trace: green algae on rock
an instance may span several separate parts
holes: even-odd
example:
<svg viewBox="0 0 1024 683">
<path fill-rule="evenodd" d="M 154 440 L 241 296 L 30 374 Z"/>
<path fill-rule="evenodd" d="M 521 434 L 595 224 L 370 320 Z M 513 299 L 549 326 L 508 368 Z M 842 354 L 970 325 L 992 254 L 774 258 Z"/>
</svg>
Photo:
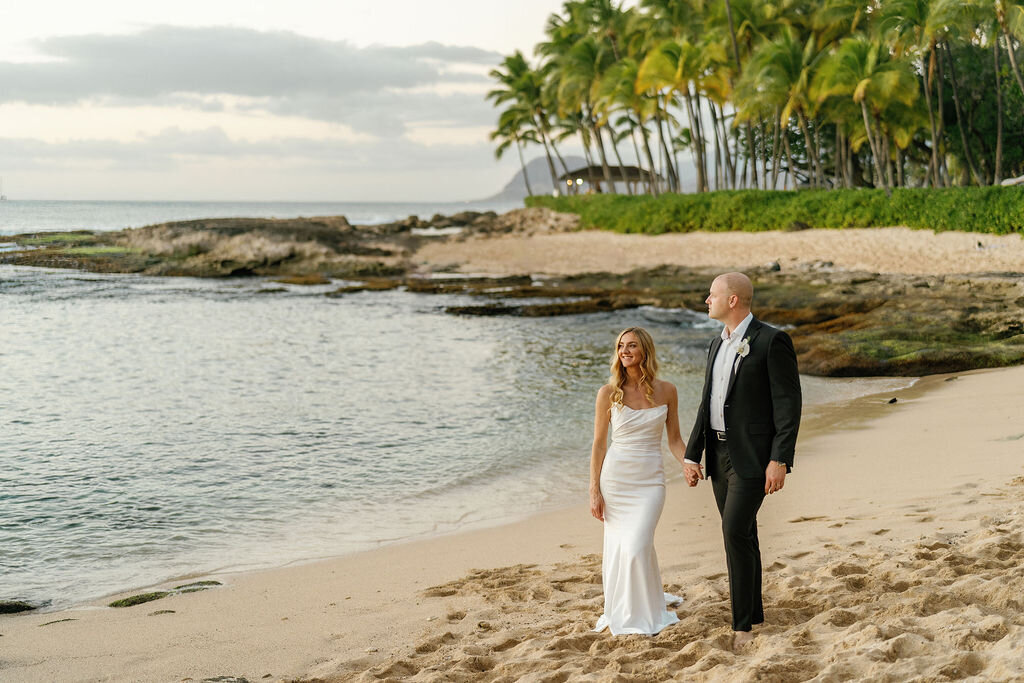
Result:
<svg viewBox="0 0 1024 683">
<path fill-rule="evenodd" d="M 38 609 L 38 606 L 30 603 L 18 600 L 0 600 L 0 614 L 11 614 L 34 610 Z"/>
<path fill-rule="evenodd" d="M 175 586 L 172 590 L 150 592 L 136 595 L 114 601 L 108 604 L 109 607 L 119 608 L 132 606 L 164 598 L 173 595 L 192 593 L 207 590 L 214 587 L 223 585 L 221 582 L 213 580 L 203 580 Z"/>
<path fill-rule="evenodd" d="M 108 607 L 117 608 L 129 607 L 164 598 L 172 593 L 168 591 L 158 591 L 134 595 L 108 603 Z"/>
</svg>

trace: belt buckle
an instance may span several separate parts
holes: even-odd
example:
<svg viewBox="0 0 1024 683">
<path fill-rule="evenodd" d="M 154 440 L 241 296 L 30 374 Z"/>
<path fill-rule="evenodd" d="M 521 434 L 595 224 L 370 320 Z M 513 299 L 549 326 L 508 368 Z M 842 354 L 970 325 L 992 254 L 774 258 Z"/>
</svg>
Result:
<svg viewBox="0 0 1024 683">
<path fill-rule="evenodd" d="M 722 431 L 715 430 L 715 432 L 717 440 L 722 442 L 726 441 L 726 432 Z"/>
</svg>

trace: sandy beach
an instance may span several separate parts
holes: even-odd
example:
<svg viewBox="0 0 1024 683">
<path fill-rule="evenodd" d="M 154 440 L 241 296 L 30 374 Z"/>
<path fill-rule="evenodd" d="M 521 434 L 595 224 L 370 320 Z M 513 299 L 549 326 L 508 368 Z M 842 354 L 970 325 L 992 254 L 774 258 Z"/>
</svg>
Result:
<svg viewBox="0 0 1024 683">
<path fill-rule="evenodd" d="M 894 227 L 863 229 L 810 230 L 794 232 L 768 232 L 694 233 L 654 235 L 622 234 L 604 231 L 544 232 L 429 244 L 419 250 L 415 259 L 422 268 L 457 267 L 458 271 L 498 274 L 541 273 L 563 275 L 591 272 L 621 272 L 667 264 L 697 268 L 744 268 L 776 262 L 784 268 L 800 264 L 828 263 L 839 269 L 908 274 L 954 274 L 989 272 L 1024 271 L 1024 240 L 1018 235 L 1001 236 L 958 232 L 940 232 Z"/>
<path fill-rule="evenodd" d="M 761 515 L 767 621 L 747 651 L 731 652 L 724 559 L 710 488 L 671 483 L 656 541 L 666 587 L 687 599 L 677 610 L 682 622 L 655 637 L 615 637 L 588 631 L 601 610 L 600 527 L 581 506 L 533 517 L 523 522 L 266 572 L 214 576 L 224 587 L 117 610 L 95 604 L 64 611 L 0 618 L 0 678 L 6 681 L 193 680 L 233 675 L 252 681 L 320 678 L 326 680 L 752 680 L 947 679 L 1020 680 L 1024 669 L 1024 501 L 1024 408 L 1020 401 L 1024 367 L 925 378 L 911 389 L 836 406 L 808 419 L 798 446 L 797 466 L 784 491 L 767 500 Z"/>
<path fill-rule="evenodd" d="M 724 550 L 710 486 L 671 481 L 656 543 L 666 590 L 686 597 L 677 611 L 681 621 L 656 637 L 595 634 L 589 631 L 601 611 L 600 561 L 601 527 L 580 504 L 519 522 L 262 572 L 192 576 L 65 610 L 0 617 L 0 681 L 200 681 L 208 679 L 364 681 L 387 680 L 511 681 L 622 680 L 654 681 L 937 680 L 1024 680 L 1024 400 L 1024 367 L 926 377 L 908 389 L 820 409 L 804 419 L 793 472 L 782 492 L 767 499 L 760 515 L 767 622 L 744 651 L 731 651 Z M 473 272 L 569 272 L 652 266 L 661 262 L 720 267 L 829 260 L 837 267 L 893 272 L 947 273 L 1018 270 L 1024 262 L 1024 239 L 904 230 L 888 230 L 646 237 L 597 233 L 544 234 L 431 245 L 417 256 L 426 268 L 455 263 Z M 112 599 L 201 579 L 215 579 L 224 585 L 117 610 L 103 606 Z"/>
</svg>

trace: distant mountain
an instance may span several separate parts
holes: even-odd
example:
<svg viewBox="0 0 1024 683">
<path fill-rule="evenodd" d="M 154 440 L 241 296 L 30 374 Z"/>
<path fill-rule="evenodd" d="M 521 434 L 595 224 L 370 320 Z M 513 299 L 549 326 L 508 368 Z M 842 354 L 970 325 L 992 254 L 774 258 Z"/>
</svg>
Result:
<svg viewBox="0 0 1024 683">
<path fill-rule="evenodd" d="M 550 171 L 545 157 L 538 157 L 527 163 L 526 168 L 530 183 L 531 189 L 534 195 L 545 194 L 551 195 L 553 188 Z M 500 202 L 521 200 L 528 195 L 521 169 L 505 186 L 499 193 L 479 201 L 484 202 Z M 586 161 L 582 157 L 566 156 L 565 161 L 569 171 L 586 166 Z M 559 161 L 556 157 L 554 161 L 556 172 L 559 176 L 564 172 Z"/>
</svg>

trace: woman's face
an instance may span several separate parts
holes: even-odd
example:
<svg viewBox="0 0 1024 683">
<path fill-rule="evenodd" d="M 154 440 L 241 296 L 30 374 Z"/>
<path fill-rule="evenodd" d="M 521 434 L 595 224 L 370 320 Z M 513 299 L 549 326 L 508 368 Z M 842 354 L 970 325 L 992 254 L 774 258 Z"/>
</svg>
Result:
<svg viewBox="0 0 1024 683">
<path fill-rule="evenodd" d="M 617 352 L 620 363 L 625 368 L 639 365 L 643 360 L 643 352 L 640 342 L 632 332 L 628 332 L 621 337 L 618 343 Z"/>
</svg>

